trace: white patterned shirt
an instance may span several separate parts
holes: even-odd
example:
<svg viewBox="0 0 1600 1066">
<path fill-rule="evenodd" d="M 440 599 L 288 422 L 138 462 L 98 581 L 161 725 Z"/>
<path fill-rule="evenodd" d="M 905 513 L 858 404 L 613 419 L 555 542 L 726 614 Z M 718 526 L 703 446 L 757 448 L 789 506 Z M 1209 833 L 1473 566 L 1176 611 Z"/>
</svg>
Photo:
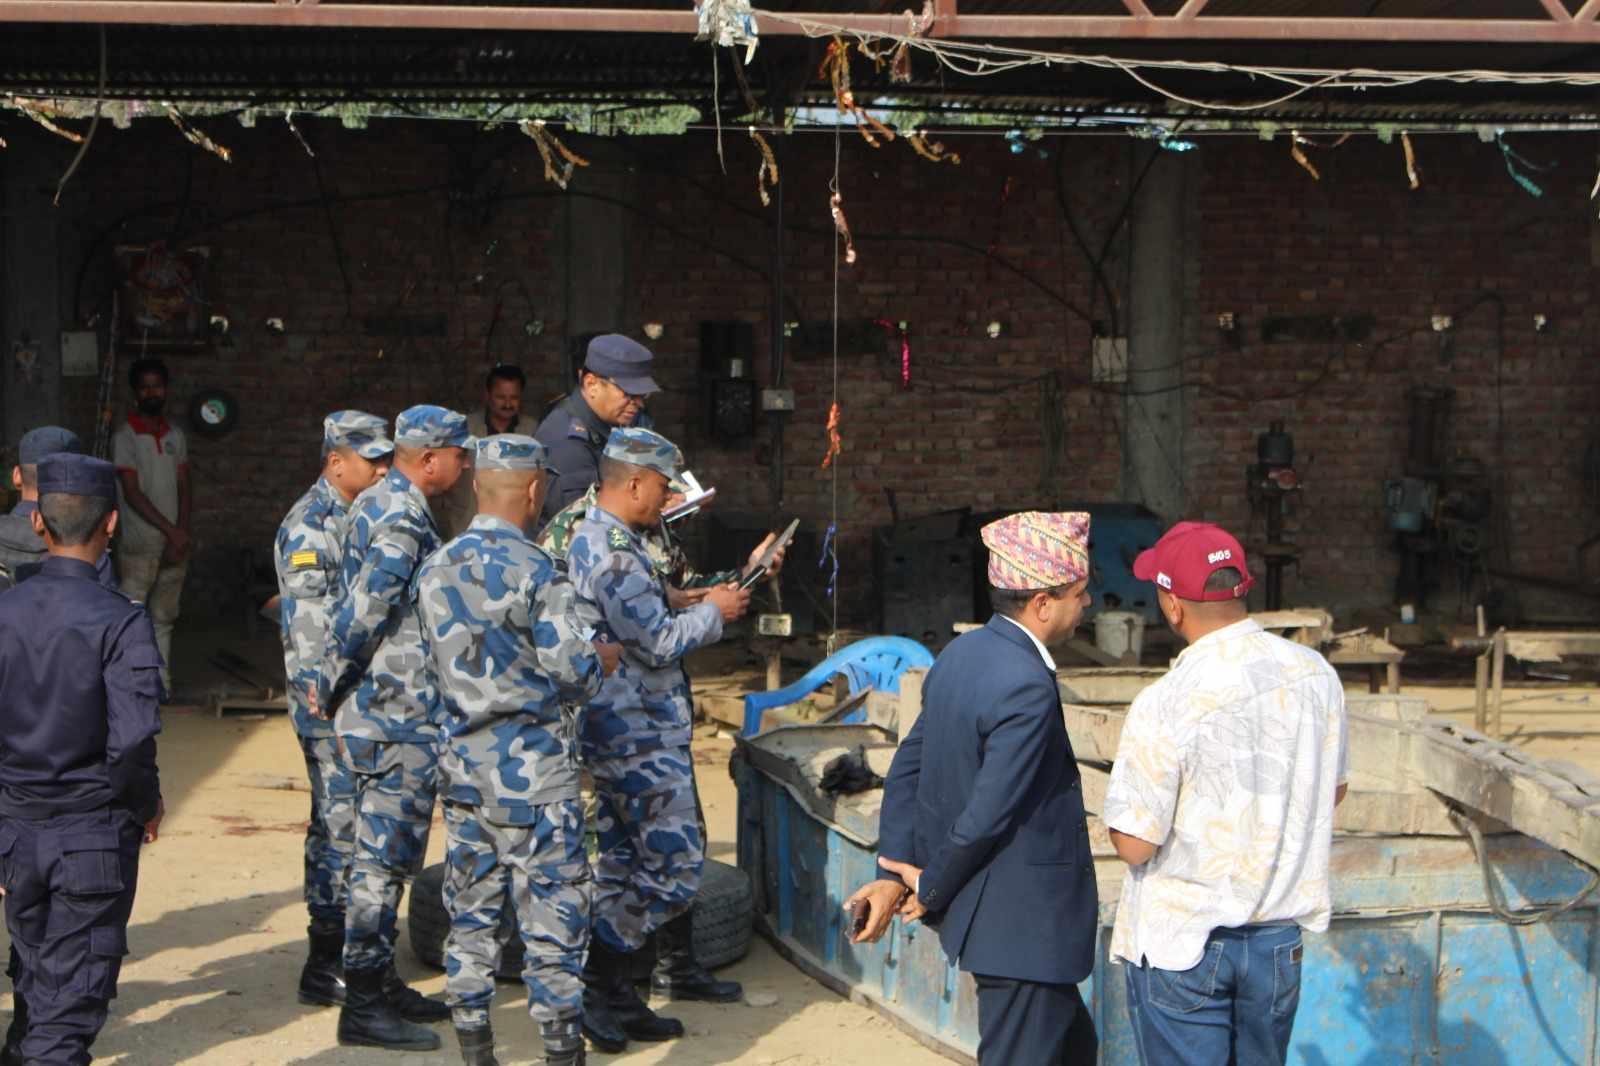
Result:
<svg viewBox="0 0 1600 1066">
<path fill-rule="evenodd" d="M 1139 694 L 1129 710 L 1104 804 L 1103 820 L 1109 828 L 1159 846 L 1144 865 L 1128 868 L 1109 949 L 1112 958 L 1180 972 L 1198 964 L 1212 929 L 1291 920 L 1311 931 L 1325 931 L 1330 921 L 1329 858 L 1337 787 L 1349 777 L 1343 689 L 1336 673 L 1317 651 L 1272 635 L 1248 618 L 1199 639 L 1176 659 L 1170 672 Z"/>
</svg>

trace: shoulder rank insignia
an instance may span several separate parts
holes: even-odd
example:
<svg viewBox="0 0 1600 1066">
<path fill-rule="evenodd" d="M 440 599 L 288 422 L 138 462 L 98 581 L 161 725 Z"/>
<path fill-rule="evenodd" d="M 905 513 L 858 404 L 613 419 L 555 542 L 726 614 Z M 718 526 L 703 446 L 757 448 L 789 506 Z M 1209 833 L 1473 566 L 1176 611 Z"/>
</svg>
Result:
<svg viewBox="0 0 1600 1066">
<path fill-rule="evenodd" d="M 615 549 L 626 549 L 631 547 L 631 542 L 626 532 L 620 528 L 616 527 L 611 527 L 608 532 L 608 542 L 609 546 Z"/>
<path fill-rule="evenodd" d="M 298 569 L 317 566 L 319 562 L 319 553 L 314 550 L 303 550 L 292 553 L 290 559 L 291 566 Z"/>
<path fill-rule="evenodd" d="M 582 421 L 577 418 L 573 419 L 569 428 L 569 437 L 583 439 L 587 439 L 590 434 L 588 426 Z"/>
</svg>

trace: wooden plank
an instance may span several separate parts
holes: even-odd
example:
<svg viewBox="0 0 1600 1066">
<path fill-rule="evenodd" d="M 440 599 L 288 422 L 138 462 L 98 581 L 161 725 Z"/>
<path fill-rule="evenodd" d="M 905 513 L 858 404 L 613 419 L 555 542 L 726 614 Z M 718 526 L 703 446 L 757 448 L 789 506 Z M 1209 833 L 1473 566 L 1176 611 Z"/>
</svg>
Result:
<svg viewBox="0 0 1600 1066">
<path fill-rule="evenodd" d="M 1459 831 L 1450 820 L 1446 803 L 1430 791 L 1359 791 L 1352 789 L 1335 812 L 1334 832 L 1347 834 L 1368 833 L 1373 834 L 1459 836 Z M 1085 809 L 1092 814 L 1102 815 L 1110 777 L 1109 770 L 1099 765 L 1079 764 Z M 1505 826 L 1485 825 L 1486 832 L 1504 831 Z"/>
</svg>

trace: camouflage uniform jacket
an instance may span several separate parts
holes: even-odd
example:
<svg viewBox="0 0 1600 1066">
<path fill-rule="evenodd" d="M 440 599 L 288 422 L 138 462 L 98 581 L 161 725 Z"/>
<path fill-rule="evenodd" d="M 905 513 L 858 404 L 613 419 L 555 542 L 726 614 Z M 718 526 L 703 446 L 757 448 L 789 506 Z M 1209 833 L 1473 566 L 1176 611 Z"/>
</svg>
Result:
<svg viewBox="0 0 1600 1066">
<path fill-rule="evenodd" d="M 430 684 L 421 630 L 415 607 L 415 576 L 423 560 L 440 545 L 426 499 L 401 471 L 391 470 L 385 479 L 363 492 L 350 508 L 342 570 L 342 588 L 331 618 L 318 686 L 321 707 L 336 710 L 335 728 L 339 736 L 374 741 L 434 743 L 438 735 L 438 702 Z"/>
<path fill-rule="evenodd" d="M 280 597 L 280 631 L 283 643 L 288 700 L 296 733 L 307 739 L 333 736 L 332 723 L 310 715 L 307 690 L 318 683 L 328 634 L 330 614 L 339 597 L 348 505 L 325 478 L 319 478 L 289 511 L 276 533 L 274 561 Z"/>
<path fill-rule="evenodd" d="M 687 678 L 680 661 L 688 652 L 720 640 L 723 626 L 721 612 L 711 603 L 702 603 L 682 612 L 669 609 L 665 584 L 655 572 L 642 537 L 602 507 L 591 507 L 573 534 L 568 559 L 570 575 L 578 595 L 578 616 L 599 634 L 622 645 L 623 653 L 617 670 L 605 680 L 598 695 L 591 700 L 582 726 L 586 758 L 603 758 L 687 745 L 691 737 L 692 712 Z"/>
<path fill-rule="evenodd" d="M 578 797 L 579 788 L 575 715 L 564 714 L 564 702 L 583 703 L 600 690 L 603 670 L 591 643 L 580 634 L 571 584 L 521 530 L 501 519 L 479 514 L 465 531 L 429 558 L 418 575 L 418 611 L 445 720 L 440 766 L 445 779 L 442 793 L 446 801 L 482 809 L 489 821 L 503 825 L 535 825 L 540 805 Z"/>
<path fill-rule="evenodd" d="M 662 522 L 640 536 L 651 559 L 653 573 L 665 580 L 668 585 L 681 589 L 709 587 L 737 580 L 739 571 L 730 570 L 708 575 L 699 573 L 691 567 L 681 546 L 673 537 L 666 523 Z M 586 494 L 563 508 L 546 526 L 538 538 L 538 543 L 564 571 L 573 532 L 590 507 L 596 505 L 597 485 L 591 485 Z"/>
</svg>

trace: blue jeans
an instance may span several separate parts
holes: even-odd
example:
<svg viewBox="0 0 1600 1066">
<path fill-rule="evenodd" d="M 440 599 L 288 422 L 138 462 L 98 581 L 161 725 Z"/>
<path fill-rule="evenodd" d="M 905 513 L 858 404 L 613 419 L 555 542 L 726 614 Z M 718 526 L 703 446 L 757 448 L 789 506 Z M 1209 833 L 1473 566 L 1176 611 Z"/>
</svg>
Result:
<svg viewBox="0 0 1600 1066">
<path fill-rule="evenodd" d="M 1142 1066 L 1284 1066 L 1299 998 L 1302 948 L 1301 929 L 1293 924 L 1213 929 L 1199 964 L 1186 971 L 1163 970 L 1149 965 L 1126 966 L 1127 993 L 1132 1023 Z"/>
</svg>

